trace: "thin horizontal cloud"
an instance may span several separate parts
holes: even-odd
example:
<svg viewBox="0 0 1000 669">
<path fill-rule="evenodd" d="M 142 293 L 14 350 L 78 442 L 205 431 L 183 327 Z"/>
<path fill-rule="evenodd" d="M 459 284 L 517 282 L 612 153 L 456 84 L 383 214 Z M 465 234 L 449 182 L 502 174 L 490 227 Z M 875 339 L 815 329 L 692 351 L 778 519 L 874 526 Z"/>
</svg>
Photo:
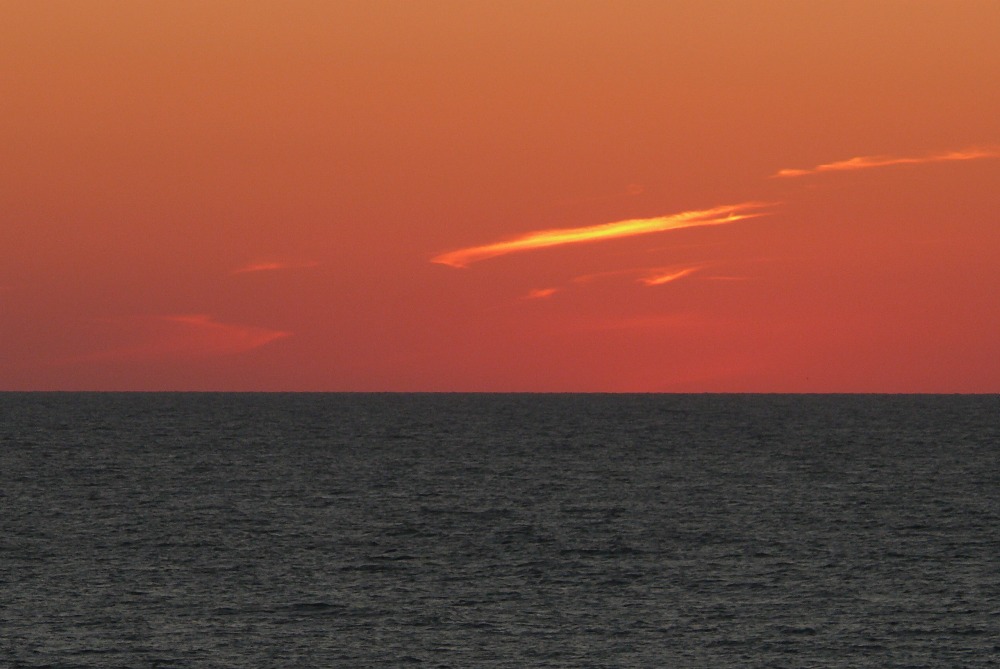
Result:
<svg viewBox="0 0 1000 669">
<path fill-rule="evenodd" d="M 703 268 L 701 265 L 693 266 L 676 269 L 672 269 L 665 271 L 660 271 L 642 278 L 638 281 L 648 286 L 656 286 L 672 282 L 690 275 Z"/>
<path fill-rule="evenodd" d="M 584 285 L 600 280 L 612 279 L 616 277 L 627 276 L 635 277 L 641 275 L 636 281 L 649 286 L 658 285 L 679 279 L 705 268 L 707 264 L 703 264 L 668 267 L 649 267 L 629 268 L 599 272 L 576 276 L 572 279 L 572 283 Z"/>
<path fill-rule="evenodd" d="M 71 362 L 134 361 L 165 359 L 178 359 L 237 354 L 252 350 L 279 339 L 291 336 L 291 332 L 216 321 L 206 314 L 190 315 L 167 315 L 121 321 L 121 328 L 132 332 L 128 337 L 139 339 L 136 343 L 74 358 Z"/>
<path fill-rule="evenodd" d="M 551 287 L 550 288 L 534 289 L 528 292 L 524 297 L 526 299 L 541 299 L 549 297 L 559 291 L 559 288 Z"/>
<path fill-rule="evenodd" d="M 878 155 L 857 157 L 804 169 L 781 169 L 771 177 L 780 178 L 786 178 L 803 176 L 826 172 L 849 171 L 910 164 L 920 164 L 955 161 L 962 161 L 1000 157 L 1000 147 L 990 147 L 986 148 L 970 148 L 962 150 L 917 157 L 902 157 Z"/>
<path fill-rule="evenodd" d="M 533 231 L 509 240 L 451 251 L 432 258 L 431 262 L 459 268 L 463 268 L 474 262 L 508 254 L 570 244 L 594 242 L 691 227 L 726 224 L 765 214 L 752 211 L 771 204 L 760 202 L 747 202 L 741 204 L 721 206 L 705 210 L 690 211 L 651 218 L 626 220 L 584 227 Z"/>
<path fill-rule="evenodd" d="M 679 267 L 631 268 L 593 273 L 574 277 L 569 281 L 573 284 L 584 286 L 599 281 L 614 279 L 615 277 L 644 275 L 635 281 L 648 286 L 656 286 L 680 279 L 706 267 L 705 263 L 697 265 Z M 564 289 L 560 287 L 549 287 L 530 291 L 522 299 L 537 299 L 549 297 Z"/>
<path fill-rule="evenodd" d="M 246 273 L 275 271 L 279 270 L 309 268 L 317 266 L 319 263 L 315 261 L 296 262 L 270 261 L 260 262 L 247 264 L 232 271 L 233 275 Z"/>
</svg>

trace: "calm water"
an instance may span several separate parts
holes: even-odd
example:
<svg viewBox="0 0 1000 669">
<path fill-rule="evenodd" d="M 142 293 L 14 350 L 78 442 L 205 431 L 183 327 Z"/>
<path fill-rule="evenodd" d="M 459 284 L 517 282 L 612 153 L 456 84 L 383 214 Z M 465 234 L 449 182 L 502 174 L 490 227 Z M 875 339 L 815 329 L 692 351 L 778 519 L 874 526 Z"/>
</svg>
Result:
<svg viewBox="0 0 1000 669">
<path fill-rule="evenodd" d="M 1000 667 L 1000 398 L 991 396 L 378 395 L 186 394 L 0 394 L 0 667 Z"/>
</svg>

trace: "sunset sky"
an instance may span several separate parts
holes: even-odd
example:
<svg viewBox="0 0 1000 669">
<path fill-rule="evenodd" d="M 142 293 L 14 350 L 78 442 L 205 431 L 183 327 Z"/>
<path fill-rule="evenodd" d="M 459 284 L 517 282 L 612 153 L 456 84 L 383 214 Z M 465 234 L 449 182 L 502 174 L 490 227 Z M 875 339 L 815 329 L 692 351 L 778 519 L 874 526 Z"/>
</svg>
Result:
<svg viewBox="0 0 1000 669">
<path fill-rule="evenodd" d="M 779 0 L 519 1 L 6 0 L 0 14 L 0 390 L 594 391 L 709 392 L 1000 392 L 1000 2 L 993 0 Z"/>
</svg>

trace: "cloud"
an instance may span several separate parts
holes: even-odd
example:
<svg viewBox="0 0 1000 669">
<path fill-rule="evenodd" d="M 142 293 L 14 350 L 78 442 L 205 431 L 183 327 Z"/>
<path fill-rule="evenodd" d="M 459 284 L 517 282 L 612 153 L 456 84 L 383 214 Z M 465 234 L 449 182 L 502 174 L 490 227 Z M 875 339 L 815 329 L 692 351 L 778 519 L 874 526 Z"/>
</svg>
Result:
<svg viewBox="0 0 1000 669">
<path fill-rule="evenodd" d="M 654 286 L 672 282 L 687 276 L 701 269 L 703 267 L 699 265 L 676 269 L 671 269 L 667 271 L 660 271 L 654 274 L 649 275 L 640 279 L 640 282 L 648 286 Z"/>
<path fill-rule="evenodd" d="M 208 315 L 169 315 L 127 320 L 119 323 L 129 337 L 140 340 L 136 343 L 77 357 L 69 362 L 93 362 L 131 360 L 181 359 L 238 354 L 258 348 L 275 340 L 291 336 L 292 332 L 215 321 Z"/>
<path fill-rule="evenodd" d="M 636 282 L 649 286 L 656 286 L 680 279 L 706 267 L 704 264 L 690 266 L 667 268 L 662 267 L 650 268 L 632 268 L 599 272 L 577 276 L 571 279 L 571 283 L 579 285 L 587 285 L 599 280 L 612 279 L 616 277 L 644 275 Z M 564 289 L 559 286 L 530 290 L 522 299 L 539 299 L 549 297 Z"/>
<path fill-rule="evenodd" d="M 918 157 L 870 156 L 862 156 L 836 162 L 818 165 L 812 168 L 802 169 L 782 169 L 771 176 L 774 178 L 784 178 L 804 176 L 824 172 L 857 170 L 908 164 L 921 164 L 941 162 L 960 161 L 1000 157 L 1000 146 L 990 148 L 970 148 L 963 150 Z"/>
<path fill-rule="evenodd" d="M 559 288 L 551 287 L 550 288 L 534 289 L 528 292 L 524 297 L 524 299 L 540 299 L 549 297 L 559 291 Z"/>
<path fill-rule="evenodd" d="M 233 275 L 246 273 L 272 271 L 290 269 L 308 268 L 317 266 L 319 263 L 315 261 L 297 262 L 267 261 L 261 262 L 251 263 L 236 269 L 231 272 Z"/>
<path fill-rule="evenodd" d="M 600 241 L 690 227 L 725 224 L 762 215 L 762 213 L 747 213 L 770 204 L 759 202 L 748 202 L 740 204 L 721 206 L 705 210 L 690 211 L 651 218 L 626 220 L 583 227 L 533 231 L 509 240 L 451 251 L 432 258 L 431 262 L 463 269 L 472 263 L 494 257 L 531 250 L 571 244 Z"/>
<path fill-rule="evenodd" d="M 639 278 L 637 282 L 649 286 L 664 284 L 684 277 L 705 268 L 706 264 L 678 267 L 651 267 L 629 268 L 580 275 L 571 279 L 572 283 L 584 285 L 599 280 L 611 279 L 615 277 L 645 275 Z"/>
</svg>

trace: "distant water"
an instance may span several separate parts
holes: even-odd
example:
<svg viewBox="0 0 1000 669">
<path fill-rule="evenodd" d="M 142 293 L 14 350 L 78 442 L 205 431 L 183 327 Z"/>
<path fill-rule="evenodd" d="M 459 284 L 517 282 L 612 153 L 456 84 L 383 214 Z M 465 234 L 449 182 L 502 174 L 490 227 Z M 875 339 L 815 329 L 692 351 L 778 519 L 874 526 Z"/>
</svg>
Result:
<svg viewBox="0 0 1000 669">
<path fill-rule="evenodd" d="M 0 394 L 0 667 L 47 667 L 966 667 L 1000 667 L 1000 397 L 991 396 L 131 394 L 7 394 Z"/>
</svg>

